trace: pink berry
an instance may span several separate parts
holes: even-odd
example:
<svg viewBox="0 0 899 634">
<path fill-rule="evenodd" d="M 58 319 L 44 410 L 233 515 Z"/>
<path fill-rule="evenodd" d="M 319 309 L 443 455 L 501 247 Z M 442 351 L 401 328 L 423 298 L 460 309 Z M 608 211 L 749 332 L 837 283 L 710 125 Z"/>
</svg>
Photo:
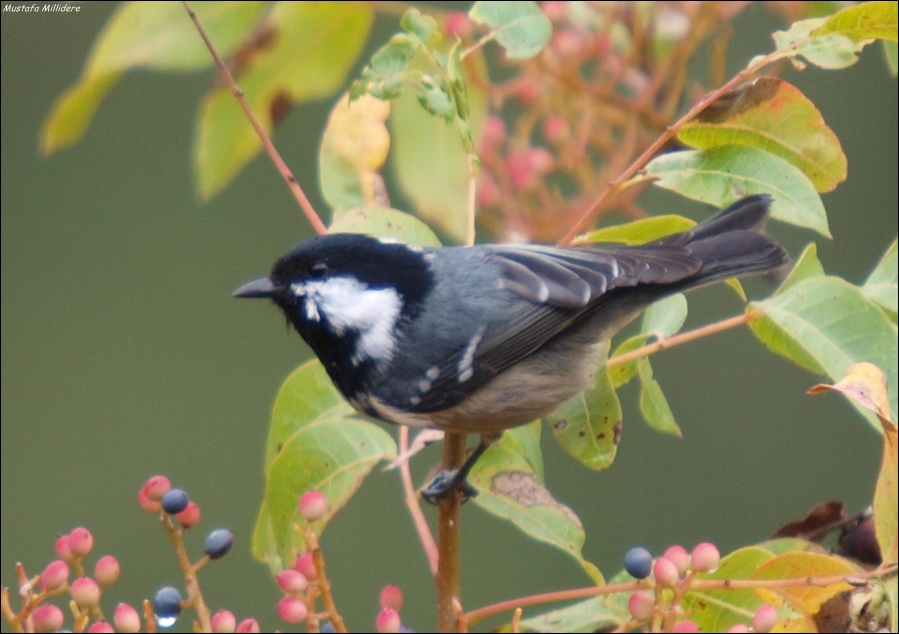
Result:
<svg viewBox="0 0 899 634">
<path fill-rule="evenodd" d="M 653 567 L 653 574 L 657 583 L 663 587 L 671 588 L 675 586 L 680 579 L 680 574 L 676 565 L 671 560 L 661 556 L 655 563 Z"/>
<path fill-rule="evenodd" d="M 94 541 L 93 537 L 90 531 L 83 527 L 77 527 L 70 532 L 69 537 L 69 548 L 73 557 L 80 559 L 88 555 L 93 547 Z"/>
<path fill-rule="evenodd" d="M 741 624 L 736 624 L 730 627 L 726 632 L 729 634 L 739 634 L 748 633 L 750 630 L 748 625 L 740 623 Z"/>
<path fill-rule="evenodd" d="M 699 632 L 699 628 L 697 623 L 693 621 L 689 620 L 684 620 L 676 623 L 672 629 L 672 632 L 677 633 L 694 633 Z"/>
<path fill-rule="evenodd" d="M 310 581 L 315 581 L 317 578 L 317 574 L 314 563 L 313 557 L 311 553 L 306 553 L 299 556 L 295 564 L 295 569 L 306 577 Z"/>
<path fill-rule="evenodd" d="M 485 120 L 482 138 L 483 145 L 490 147 L 496 146 L 505 140 L 507 134 L 507 130 L 505 122 L 502 118 L 496 115 L 491 115 Z"/>
<path fill-rule="evenodd" d="M 152 500 L 148 497 L 146 489 L 142 488 L 138 494 L 138 501 L 141 507 L 146 511 L 153 514 L 160 513 L 162 509 L 161 504 L 159 501 Z"/>
<path fill-rule="evenodd" d="M 651 593 L 643 591 L 637 591 L 630 596 L 628 602 L 628 609 L 634 619 L 641 621 L 648 621 L 653 617 L 655 610 L 655 599 Z"/>
<path fill-rule="evenodd" d="M 211 620 L 212 632 L 219 634 L 229 634 L 235 632 L 236 628 L 236 619 L 233 613 L 227 610 L 220 610 L 213 615 Z"/>
<path fill-rule="evenodd" d="M 525 77 L 524 79 L 518 82 L 516 94 L 517 98 L 523 103 L 527 105 L 533 103 L 544 90 L 543 84 L 536 78 Z"/>
<path fill-rule="evenodd" d="M 54 592 L 63 589 L 68 582 L 69 572 L 69 566 L 65 561 L 59 560 L 54 560 L 41 573 L 39 579 L 39 586 L 42 591 Z"/>
<path fill-rule="evenodd" d="M 476 193 L 476 201 L 479 208 L 483 208 L 492 207 L 501 200 L 501 192 L 499 187 L 495 181 L 486 171 L 482 170 L 479 175 Z"/>
<path fill-rule="evenodd" d="M 92 579 L 88 577 L 81 577 L 74 580 L 71 586 L 71 595 L 76 604 L 81 607 L 91 607 L 98 604 L 101 596 L 101 590 L 98 584 Z"/>
<path fill-rule="evenodd" d="M 105 555 L 96 562 L 94 569 L 94 577 L 101 588 L 106 588 L 114 584 L 118 579 L 120 572 L 120 567 L 119 563 L 115 557 L 110 555 Z"/>
<path fill-rule="evenodd" d="M 675 564 L 680 575 L 684 575 L 690 566 L 690 555 L 683 546 L 677 545 L 672 545 L 661 555 Z"/>
<path fill-rule="evenodd" d="M 323 517 L 327 511 L 328 507 L 327 498 L 320 492 L 316 490 L 309 490 L 302 494 L 298 503 L 298 509 L 301 515 L 309 522 L 317 521 Z"/>
<path fill-rule="evenodd" d="M 125 603 L 119 603 L 114 614 L 114 623 L 120 632 L 129 633 L 135 633 L 140 631 L 141 626 L 140 617 L 135 608 Z"/>
<path fill-rule="evenodd" d="M 548 150 L 541 147 L 533 147 L 528 152 L 528 156 L 535 171 L 540 174 L 544 174 L 549 172 L 554 168 L 555 162 L 555 156 Z"/>
<path fill-rule="evenodd" d="M 375 624 L 375 628 L 378 633 L 385 634 L 390 634 L 399 632 L 402 626 L 400 617 L 398 612 L 391 608 L 383 608 L 377 617 Z"/>
<path fill-rule="evenodd" d="M 75 560 L 70 548 L 69 535 L 63 535 L 58 537 L 55 543 L 55 552 L 58 558 L 62 560 L 70 563 Z"/>
<path fill-rule="evenodd" d="M 691 554 L 691 561 L 692 569 L 698 572 L 712 572 L 717 569 L 721 559 L 719 551 L 715 545 L 708 542 L 704 542 L 695 546 Z"/>
<path fill-rule="evenodd" d="M 534 183 L 534 171 L 533 166 L 527 152 L 522 152 L 518 151 L 509 153 L 506 162 L 506 168 L 511 179 L 513 186 L 519 190 L 526 190 L 531 188 Z"/>
<path fill-rule="evenodd" d="M 293 593 L 302 593 L 306 588 L 308 584 L 308 580 L 305 575 L 294 569 L 287 569 L 282 571 L 276 576 L 276 580 L 279 586 L 284 592 Z"/>
<path fill-rule="evenodd" d="M 87 633 L 96 633 L 100 634 L 113 633 L 115 632 L 114 628 L 108 623 L 105 621 L 99 621 L 94 623 L 88 628 Z"/>
<path fill-rule="evenodd" d="M 454 12 L 447 16 L 444 26 L 445 33 L 450 37 L 458 37 L 464 39 L 470 37 L 472 33 L 472 25 L 470 20 L 464 12 Z"/>
<path fill-rule="evenodd" d="M 44 604 L 37 607 L 32 614 L 32 621 L 35 632 L 57 632 L 62 628 L 64 620 L 64 615 L 61 609 L 55 605 L 49 604 Z"/>
<path fill-rule="evenodd" d="M 568 14 L 568 2 L 557 0 L 551 0 L 542 3 L 541 7 L 547 18 L 554 22 L 564 19 Z"/>
<path fill-rule="evenodd" d="M 542 128 L 543 136 L 550 144 L 555 145 L 559 144 L 565 141 L 569 138 L 571 130 L 567 120 L 563 117 L 557 114 L 553 114 L 546 117 L 543 122 Z"/>
<path fill-rule="evenodd" d="M 777 611 L 773 606 L 766 604 L 757 609 L 753 617 L 753 628 L 756 632 L 763 633 L 771 632 L 778 620 Z"/>
<path fill-rule="evenodd" d="M 555 32 L 552 37 L 550 45 L 552 49 L 562 58 L 570 58 L 575 56 L 584 51 L 585 45 L 583 36 L 574 30 L 568 29 L 563 29 Z"/>
<path fill-rule="evenodd" d="M 148 479 L 142 488 L 146 493 L 147 498 L 154 501 L 160 501 L 164 494 L 168 492 L 171 488 L 171 482 L 166 476 L 160 475 L 155 475 Z"/>
<path fill-rule="evenodd" d="M 199 507 L 193 500 L 190 500 L 185 509 L 175 515 L 176 518 L 181 526 L 185 529 L 191 528 L 199 523 L 201 515 Z"/>
<path fill-rule="evenodd" d="M 261 632 L 259 624 L 256 620 L 257 619 L 249 618 L 240 622 L 236 627 L 235 632 L 253 634 Z"/>
<path fill-rule="evenodd" d="M 401 589 L 395 585 L 387 585 L 382 590 L 379 597 L 379 600 L 381 608 L 391 608 L 397 612 L 401 611 L 403 604 L 403 594 Z"/>
<path fill-rule="evenodd" d="M 303 601 L 295 597 L 287 596 L 281 599 L 278 604 L 277 610 L 279 618 L 285 622 L 291 624 L 301 623 L 306 619 L 307 613 L 307 606 Z"/>
</svg>

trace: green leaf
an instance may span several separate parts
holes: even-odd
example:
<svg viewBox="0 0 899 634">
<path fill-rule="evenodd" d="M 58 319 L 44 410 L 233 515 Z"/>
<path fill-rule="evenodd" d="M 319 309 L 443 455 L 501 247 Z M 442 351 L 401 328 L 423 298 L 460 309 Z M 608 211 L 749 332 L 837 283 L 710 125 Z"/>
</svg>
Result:
<svg viewBox="0 0 899 634">
<path fill-rule="evenodd" d="M 643 315 L 641 332 L 648 335 L 655 335 L 659 337 L 669 337 L 680 331 L 686 319 L 688 312 L 688 306 L 686 298 L 682 292 L 652 303 Z"/>
<path fill-rule="evenodd" d="M 597 583 L 603 583 L 602 575 L 594 565 L 583 558 L 582 551 L 585 535 L 581 522 L 571 509 L 557 501 L 546 488 L 530 460 L 520 453 L 521 447 L 529 445 L 528 435 L 533 434 L 533 430 L 518 428 L 505 431 L 499 442 L 493 444 L 476 464 L 469 477 L 469 481 L 477 488 L 479 494 L 473 499 L 477 505 L 493 515 L 509 520 L 526 534 L 535 539 L 554 546 L 574 558 Z"/>
<path fill-rule="evenodd" d="M 683 608 L 699 626 L 699 631 L 708 632 L 725 631 L 733 625 L 751 623 L 754 612 L 764 604 L 753 589 L 732 590 L 728 589 L 714 589 L 695 590 L 691 589 L 686 593 L 682 604 Z M 709 580 L 747 579 L 763 564 L 773 558 L 773 554 L 765 549 L 757 546 L 752 546 L 737 550 L 722 559 L 717 570 L 711 573 L 697 573 L 696 579 Z"/>
<path fill-rule="evenodd" d="M 891 315 L 894 321 L 899 308 L 899 269 L 899 260 L 897 260 L 897 241 L 894 240 L 878 264 L 868 277 L 862 289 L 866 296 L 887 310 Z"/>
<path fill-rule="evenodd" d="M 329 233 L 359 233 L 374 236 L 383 239 L 390 239 L 425 247 L 440 247 L 439 239 L 428 226 L 413 216 L 394 209 L 379 207 L 361 207 L 338 214 L 329 229 Z"/>
<path fill-rule="evenodd" d="M 822 276 L 826 274 L 823 267 L 817 256 L 817 248 L 815 243 L 809 243 L 794 265 L 789 275 L 777 290 L 776 293 L 781 293 L 798 283 L 809 278 Z"/>
<path fill-rule="evenodd" d="M 558 632 L 585 633 L 619 631 L 621 627 L 630 621 L 629 615 L 619 613 L 605 604 L 604 597 L 595 597 L 575 603 L 562 609 L 554 610 L 538 616 L 526 619 L 520 621 L 521 631 L 540 632 Z"/>
<path fill-rule="evenodd" d="M 657 185 L 677 192 L 684 196 L 720 207 L 724 207 L 747 195 L 765 193 L 773 195 L 771 210 L 772 217 L 795 225 L 812 229 L 830 238 L 826 214 L 821 200 L 812 183 L 798 168 L 781 158 L 757 148 L 733 146 L 723 146 L 706 150 L 672 152 L 655 158 L 646 168 L 649 174 L 657 178 Z"/>
<path fill-rule="evenodd" d="M 295 523 L 302 525 L 306 522 L 297 512 L 297 502 L 302 493 L 310 489 L 318 489 L 328 498 L 329 508 L 324 517 L 316 523 L 316 530 L 320 534 L 336 512 L 346 504 L 377 462 L 395 457 L 397 447 L 392 437 L 378 426 L 362 419 L 343 399 L 318 361 L 311 361 L 302 365 L 289 376 L 276 397 L 268 438 L 264 468 L 266 479 L 264 497 L 254 532 L 253 551 L 255 556 L 276 571 L 290 565 L 304 546 L 303 541 L 291 527 Z"/>
<path fill-rule="evenodd" d="M 436 21 L 433 17 L 423 15 L 417 8 L 411 8 L 402 16 L 400 25 L 403 30 L 416 36 L 423 43 L 427 43 L 437 27 Z"/>
<path fill-rule="evenodd" d="M 355 82 L 350 91 L 350 99 L 354 100 L 364 94 L 368 93 L 380 99 L 391 100 L 402 95 L 409 80 L 408 73 L 409 63 L 413 58 L 417 49 L 417 43 L 407 35 L 399 34 L 392 37 L 389 42 L 373 54 L 369 65 L 363 69 L 360 79 Z"/>
<path fill-rule="evenodd" d="M 845 8 L 829 17 L 824 24 L 813 32 L 812 36 L 818 36 L 832 34 L 840 34 L 856 42 L 864 42 L 873 39 L 879 39 L 896 42 L 899 22 L 899 4 L 894 1 L 872 1 Z"/>
<path fill-rule="evenodd" d="M 390 137 L 385 123 L 390 113 L 390 103 L 368 95 L 351 102 L 345 94 L 337 102 L 331 112 L 321 143 L 318 160 L 320 184 L 324 198 L 336 213 L 357 207 L 377 205 L 380 189 L 383 185 L 381 171 L 388 155 L 390 144 Z"/>
<path fill-rule="evenodd" d="M 412 95 L 407 94 L 393 102 L 393 115 L 389 122 L 393 147 L 391 158 L 401 188 L 414 204 L 416 214 L 432 226 L 456 240 L 463 241 L 467 233 L 469 172 L 466 145 L 455 124 L 430 115 L 420 107 Z M 470 112 L 470 125 L 476 136 L 486 118 L 487 100 L 482 90 L 473 88 L 468 92 Z"/>
<path fill-rule="evenodd" d="M 522 59 L 534 57 L 548 44 L 552 35 L 552 24 L 535 2 L 513 0 L 511 1 L 480 1 L 475 3 L 468 15 L 476 23 L 488 25 L 492 29 L 491 34 L 506 51 L 508 57 Z"/>
<path fill-rule="evenodd" d="M 899 577 L 894 575 L 885 581 L 884 584 L 888 597 L 890 605 L 890 622 L 889 631 L 896 632 L 899 628 Z"/>
<path fill-rule="evenodd" d="M 894 42 L 882 41 L 884 56 L 889 70 L 892 76 L 896 77 L 899 70 L 899 46 Z"/>
<path fill-rule="evenodd" d="M 266 36 L 257 40 L 244 56 L 248 61 L 234 74 L 252 109 L 267 132 L 271 132 L 278 118 L 287 106 L 333 95 L 343 85 L 367 38 L 373 19 L 373 10 L 360 5 L 339 2 L 301 3 L 284 2 L 274 4 L 259 29 Z M 261 142 L 227 86 L 216 84 L 204 98 L 195 135 L 193 157 L 199 194 L 204 199 L 210 198 L 223 188 L 261 149 Z"/>
<path fill-rule="evenodd" d="M 610 242 L 631 245 L 644 244 L 675 233 L 686 231 L 696 225 L 695 221 L 678 215 L 662 215 L 638 220 L 623 224 L 599 229 L 578 237 L 574 239 L 574 244 Z"/>
<path fill-rule="evenodd" d="M 684 126 L 678 134 L 678 139 L 690 146 L 701 149 L 730 145 L 753 147 L 772 153 L 790 162 L 805 173 L 820 193 L 830 191 L 847 178 L 847 161 L 837 136 L 825 123 L 821 113 L 798 89 L 783 80 L 771 77 L 764 77 L 731 93 L 709 107 L 695 119 Z"/>
<path fill-rule="evenodd" d="M 866 297 L 860 289 L 839 278 L 828 276 L 818 276 L 803 280 L 766 300 L 749 306 L 749 310 L 758 309 L 764 314 L 764 318 L 750 322 L 751 328 L 767 347 L 811 371 L 826 372 L 834 381 L 839 380 L 854 363 L 867 361 L 879 367 L 888 377 L 891 413 L 895 421 L 897 406 L 897 391 L 899 356 L 897 352 L 897 328 L 880 308 Z M 863 416 L 880 432 L 881 424 L 871 412 L 850 401 Z"/>
<path fill-rule="evenodd" d="M 629 382 L 637 375 L 638 365 L 641 359 L 637 359 L 626 363 L 617 364 L 607 369 L 613 386 L 616 390 Z M 627 339 L 618 346 L 610 358 L 613 358 L 635 350 L 645 345 L 651 334 L 645 333 L 643 334 L 635 335 Z"/>
<path fill-rule="evenodd" d="M 788 31 L 776 31 L 773 35 L 777 49 L 787 57 L 801 56 L 814 65 L 827 69 L 841 69 L 854 65 L 858 60 L 858 55 L 868 42 L 855 42 L 841 34 L 828 34 L 817 36 L 811 34 L 827 22 L 828 18 L 813 18 L 793 23 Z M 795 66 L 798 60 L 794 60 Z"/>
<path fill-rule="evenodd" d="M 639 403 L 642 416 L 648 425 L 658 432 L 676 436 L 681 438 L 683 434 L 676 422 L 672 412 L 658 382 L 654 380 L 651 365 L 647 358 L 638 363 L 638 372 L 641 382 L 641 388 Z"/>
<path fill-rule="evenodd" d="M 546 417 L 556 439 L 565 451 L 591 469 L 600 470 L 607 468 L 614 460 L 620 435 L 622 417 L 621 406 L 607 370 L 604 365 L 594 375 L 594 387 L 570 399 L 558 407 Z"/>
<path fill-rule="evenodd" d="M 49 154 L 77 142 L 87 129 L 99 104 L 124 71 L 136 68 L 184 72 L 198 70 L 212 65 L 213 60 L 182 4 L 175 2 L 127 2 L 120 5 L 107 21 L 92 47 L 80 78 L 59 97 L 42 125 L 40 147 L 42 153 Z M 228 56 L 254 27 L 265 6 L 264 2 L 196 2 L 196 13 L 221 54 Z"/>
</svg>

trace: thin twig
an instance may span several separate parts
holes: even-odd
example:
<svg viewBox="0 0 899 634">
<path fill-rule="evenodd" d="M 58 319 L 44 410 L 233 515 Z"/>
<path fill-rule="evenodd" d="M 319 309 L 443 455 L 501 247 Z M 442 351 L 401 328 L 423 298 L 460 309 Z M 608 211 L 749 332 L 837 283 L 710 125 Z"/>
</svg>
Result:
<svg viewBox="0 0 899 634">
<path fill-rule="evenodd" d="M 308 524 L 303 530 L 294 524 L 294 529 L 306 541 L 307 552 L 311 553 L 316 573 L 316 586 L 332 624 L 337 632 L 344 633 L 348 631 L 344 621 L 337 609 L 331 590 L 331 585 L 327 578 L 324 558 L 317 537 Z"/>
<path fill-rule="evenodd" d="M 184 543 L 182 531 L 175 527 L 169 515 L 163 512 L 162 517 L 162 524 L 168 537 L 173 545 L 178 563 L 185 580 L 185 587 L 192 605 L 196 613 L 203 631 L 211 631 L 211 624 L 210 611 L 205 603 L 199 585 L 196 573 L 191 562 Z"/>
<path fill-rule="evenodd" d="M 237 84 L 230 71 L 220 56 L 199 19 L 189 0 L 183 0 L 184 6 L 213 57 L 220 72 L 244 111 L 247 117 L 260 139 L 266 151 L 298 202 L 310 223 L 318 235 L 323 235 L 327 233 L 327 229 L 310 202 L 292 172 L 283 160 L 271 141 L 266 130 L 253 112 L 243 92 Z"/>
<path fill-rule="evenodd" d="M 410 514 L 429 563 L 431 574 L 436 577 L 438 566 L 438 556 L 437 547 L 432 533 L 420 506 L 417 492 L 412 481 L 409 460 L 405 460 L 400 466 L 400 472 L 406 506 Z M 409 426 L 402 425 L 399 433 L 400 441 L 400 456 L 405 455 L 408 450 L 409 440 Z"/>
<path fill-rule="evenodd" d="M 610 358 L 607 362 L 607 367 L 613 367 L 648 356 L 662 350 L 677 346 L 706 336 L 727 330 L 758 319 L 764 315 L 759 311 L 755 310 L 740 315 L 668 337 L 625 353 Z"/>
</svg>

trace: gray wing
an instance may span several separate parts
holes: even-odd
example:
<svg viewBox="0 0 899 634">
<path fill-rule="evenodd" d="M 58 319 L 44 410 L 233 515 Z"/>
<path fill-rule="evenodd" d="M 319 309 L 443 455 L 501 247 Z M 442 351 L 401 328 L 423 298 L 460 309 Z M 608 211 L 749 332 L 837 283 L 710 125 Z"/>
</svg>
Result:
<svg viewBox="0 0 899 634">
<path fill-rule="evenodd" d="M 500 274 L 498 285 L 502 291 L 512 295 L 505 311 L 480 329 L 460 328 L 469 337 L 435 367 L 437 372 L 427 391 L 416 396 L 413 411 L 425 413 L 451 408 L 506 369 L 521 361 L 580 320 L 593 317 L 611 291 L 643 284 L 674 284 L 697 273 L 703 263 L 690 255 L 690 249 L 679 245 L 651 245 L 618 249 L 587 249 L 524 245 L 491 245 L 482 247 L 488 261 L 495 265 Z M 610 321 L 624 312 L 632 314 L 652 299 L 637 305 L 628 301 L 626 308 L 611 307 Z"/>
</svg>

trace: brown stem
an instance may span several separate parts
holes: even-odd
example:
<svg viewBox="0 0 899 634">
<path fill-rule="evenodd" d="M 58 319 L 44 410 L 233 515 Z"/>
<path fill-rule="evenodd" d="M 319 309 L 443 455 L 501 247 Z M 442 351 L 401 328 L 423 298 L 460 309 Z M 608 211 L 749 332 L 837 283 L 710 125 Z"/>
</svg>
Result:
<svg viewBox="0 0 899 634">
<path fill-rule="evenodd" d="M 438 501 L 438 564 L 436 584 L 438 607 L 438 629 L 442 632 L 457 632 L 457 621 L 452 599 L 460 597 L 460 542 L 461 492 L 456 488 Z M 444 439 L 443 469 L 456 469 L 464 463 L 466 448 L 466 433 L 447 432 Z"/>
<path fill-rule="evenodd" d="M 11 606 L 9 598 L 10 594 L 10 589 L 4 586 L 0 595 L 0 611 L 13 632 L 24 632 L 21 622 L 18 619 Z"/>
<path fill-rule="evenodd" d="M 144 615 L 146 632 L 149 634 L 155 634 L 156 630 L 156 624 L 154 611 L 150 600 L 145 599 L 142 606 Z"/>
<path fill-rule="evenodd" d="M 333 596 L 330 583 L 327 579 L 325 561 L 316 536 L 308 525 L 302 533 L 307 545 L 307 551 L 311 553 L 316 572 L 316 586 L 319 592 L 326 610 L 336 631 L 343 633 L 348 631 L 344 621 L 337 609 Z"/>
<path fill-rule="evenodd" d="M 185 587 L 190 601 L 196 613 L 201 627 L 203 631 L 211 631 L 211 622 L 210 611 L 204 601 L 195 570 L 187 552 L 183 539 L 182 531 L 175 527 L 169 514 L 162 513 L 162 524 L 174 548 L 177 560 L 185 580 Z"/>
<path fill-rule="evenodd" d="M 265 149 L 289 188 L 295 197 L 310 223 L 318 235 L 323 235 L 327 233 L 326 227 L 316 212 L 293 174 L 272 143 L 265 129 L 253 112 L 242 91 L 217 51 L 191 4 L 188 0 L 183 0 L 183 4 L 214 59 L 221 74 L 244 111 L 249 121 L 259 137 Z"/>
<path fill-rule="evenodd" d="M 411 477 L 409 460 L 400 465 L 400 472 L 406 505 L 428 560 L 432 577 L 437 575 L 439 557 L 433 535 L 419 504 L 419 499 Z M 408 450 L 409 440 L 409 426 L 400 426 L 400 455 L 405 455 Z"/>
<path fill-rule="evenodd" d="M 629 352 L 614 356 L 607 361 L 607 367 L 612 367 L 642 358 L 659 351 L 679 345 L 753 321 L 762 317 L 762 313 L 758 311 L 751 311 L 740 315 L 662 339 L 650 344 L 645 345 Z"/>
</svg>

